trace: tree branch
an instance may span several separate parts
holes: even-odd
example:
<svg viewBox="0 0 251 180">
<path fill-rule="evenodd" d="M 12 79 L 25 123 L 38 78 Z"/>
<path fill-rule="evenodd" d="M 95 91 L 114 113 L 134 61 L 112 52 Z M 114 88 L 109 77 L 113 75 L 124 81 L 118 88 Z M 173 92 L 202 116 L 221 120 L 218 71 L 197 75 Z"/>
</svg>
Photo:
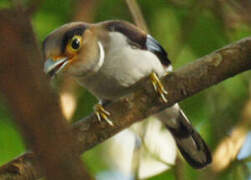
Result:
<svg viewBox="0 0 251 180">
<path fill-rule="evenodd" d="M 142 80 L 142 89 L 137 90 L 135 93 L 108 106 L 106 108 L 111 114 L 110 118 L 114 121 L 115 127 L 110 127 L 106 122 L 99 123 L 93 114 L 74 124 L 73 125 L 73 133 L 77 139 L 77 150 L 80 154 L 96 145 L 100 143 L 136 122 L 141 120 L 170 106 L 209 87 L 214 85 L 224 80 L 247 70 L 251 69 L 251 37 L 249 37 L 237 42 L 229 45 L 208 55 L 203 57 L 196 61 L 170 74 L 166 77 L 162 78 L 163 83 L 168 92 L 167 98 L 169 100 L 167 104 L 161 103 L 157 97 L 148 78 Z M 22 156 L 0 168 L 0 179 L 7 173 L 13 173 L 12 169 L 18 164 L 21 167 L 26 167 L 25 171 L 14 172 L 16 178 L 12 179 L 24 179 L 25 175 L 30 174 L 35 174 L 37 178 L 41 177 L 41 171 L 36 162 L 37 161 L 35 156 L 27 153 Z"/>
<path fill-rule="evenodd" d="M 51 89 L 45 75 L 42 70 L 42 56 L 35 39 L 30 22 L 22 7 L 19 8 L 0 11 L 0 35 L 1 39 L 0 44 L 0 91 L 3 95 L 13 115 L 13 119 L 19 127 L 27 145 L 36 155 L 37 161 L 35 166 L 41 166 L 45 175 L 47 180 L 61 179 L 59 180 L 80 179 L 92 179 L 84 169 L 83 164 L 78 154 L 75 150 L 76 142 L 71 129 L 71 125 L 65 121 L 60 110 L 57 98 Z M 10 168 L 8 168 L 8 173 L 3 175 L 1 170 L 0 179 L 13 179 L 11 172 L 20 172 L 27 167 L 20 164 L 15 164 Z M 29 173 L 24 175 L 23 179 L 33 179 L 37 176 L 37 172 L 28 169 Z"/>
</svg>

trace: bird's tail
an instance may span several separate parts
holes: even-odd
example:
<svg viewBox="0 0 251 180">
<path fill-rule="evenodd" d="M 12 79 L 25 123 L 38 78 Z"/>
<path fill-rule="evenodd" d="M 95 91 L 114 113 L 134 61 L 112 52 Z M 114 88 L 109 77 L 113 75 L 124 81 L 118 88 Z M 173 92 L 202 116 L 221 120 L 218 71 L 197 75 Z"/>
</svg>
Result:
<svg viewBox="0 0 251 180">
<path fill-rule="evenodd" d="M 212 160 L 211 153 L 208 147 L 202 138 L 197 131 L 193 128 L 191 124 L 185 115 L 182 111 L 177 104 L 175 105 L 169 109 L 164 111 L 159 114 L 159 119 L 163 122 L 165 123 L 166 128 L 170 131 L 174 138 L 181 153 L 185 159 L 192 167 L 197 168 L 202 168 L 209 164 Z"/>
</svg>

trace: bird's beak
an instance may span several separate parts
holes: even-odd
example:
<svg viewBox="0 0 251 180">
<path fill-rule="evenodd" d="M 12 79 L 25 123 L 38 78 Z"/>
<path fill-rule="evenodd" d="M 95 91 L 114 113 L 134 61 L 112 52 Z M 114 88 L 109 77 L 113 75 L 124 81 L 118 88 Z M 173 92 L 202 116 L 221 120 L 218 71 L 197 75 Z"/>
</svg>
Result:
<svg viewBox="0 0 251 180">
<path fill-rule="evenodd" d="M 51 77 L 55 76 L 58 73 L 62 70 L 63 70 L 65 66 L 69 63 L 68 58 L 63 58 L 56 61 L 51 60 L 53 59 L 47 59 L 44 65 L 44 72 L 50 76 Z"/>
</svg>

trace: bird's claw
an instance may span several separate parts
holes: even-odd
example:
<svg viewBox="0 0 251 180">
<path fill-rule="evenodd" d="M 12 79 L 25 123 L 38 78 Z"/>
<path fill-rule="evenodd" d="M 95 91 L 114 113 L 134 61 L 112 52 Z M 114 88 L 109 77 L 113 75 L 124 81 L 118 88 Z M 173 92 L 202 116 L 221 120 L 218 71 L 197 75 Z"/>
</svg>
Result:
<svg viewBox="0 0 251 180">
<path fill-rule="evenodd" d="M 151 81 L 155 91 L 157 92 L 161 99 L 164 103 L 167 103 L 168 101 L 166 97 L 166 96 L 168 93 L 165 89 L 163 85 L 158 77 L 158 75 L 154 72 L 153 71 L 150 75 Z"/>
<path fill-rule="evenodd" d="M 108 118 L 110 115 L 110 113 L 106 110 L 104 108 L 101 104 L 97 104 L 94 106 L 94 110 L 98 120 L 100 123 L 103 119 L 104 120 L 111 126 L 114 126 L 113 122 Z"/>
</svg>

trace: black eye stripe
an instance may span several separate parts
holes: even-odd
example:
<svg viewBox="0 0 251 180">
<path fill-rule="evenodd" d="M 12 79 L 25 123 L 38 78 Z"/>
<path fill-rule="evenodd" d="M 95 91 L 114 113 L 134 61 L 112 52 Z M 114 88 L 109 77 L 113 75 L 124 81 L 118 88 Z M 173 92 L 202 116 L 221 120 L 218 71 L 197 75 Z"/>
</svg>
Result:
<svg viewBox="0 0 251 180">
<path fill-rule="evenodd" d="M 61 52 L 64 53 L 67 45 L 70 40 L 76 35 L 80 35 L 81 36 L 84 32 L 87 27 L 86 25 L 82 25 L 78 27 L 75 27 L 75 28 L 71 30 L 66 32 L 63 37 L 61 47 Z"/>
</svg>

